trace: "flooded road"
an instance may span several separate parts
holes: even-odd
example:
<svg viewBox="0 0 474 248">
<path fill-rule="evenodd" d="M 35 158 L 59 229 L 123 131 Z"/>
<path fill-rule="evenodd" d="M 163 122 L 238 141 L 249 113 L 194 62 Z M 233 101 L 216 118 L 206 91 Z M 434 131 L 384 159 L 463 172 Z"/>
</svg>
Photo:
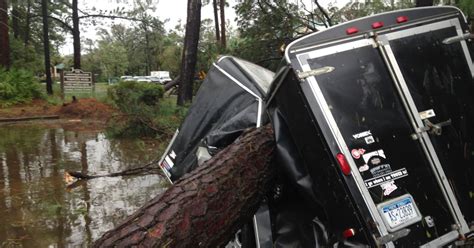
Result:
<svg viewBox="0 0 474 248">
<path fill-rule="evenodd" d="M 163 191 L 168 184 L 160 175 L 153 175 L 126 177 L 108 177 L 79 182 L 69 189 L 64 181 L 64 171 L 79 171 L 92 175 L 119 171 L 141 166 L 159 157 L 159 144 L 155 141 L 107 140 L 103 132 L 89 128 L 74 129 L 57 124 L 31 125 L 33 124 L 0 125 L 0 247 L 86 247 L 104 232 L 111 228 L 152 198 Z"/>
</svg>

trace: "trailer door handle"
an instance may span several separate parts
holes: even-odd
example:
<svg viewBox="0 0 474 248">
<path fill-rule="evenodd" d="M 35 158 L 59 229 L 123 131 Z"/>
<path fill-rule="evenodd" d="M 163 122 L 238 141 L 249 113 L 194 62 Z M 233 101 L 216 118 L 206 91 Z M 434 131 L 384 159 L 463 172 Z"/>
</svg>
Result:
<svg viewBox="0 0 474 248">
<path fill-rule="evenodd" d="M 472 39 L 474 38 L 474 34 L 468 33 L 466 33 L 459 36 L 457 36 L 446 38 L 442 41 L 442 43 L 448 45 L 453 43 L 462 41 L 463 40 Z"/>
</svg>

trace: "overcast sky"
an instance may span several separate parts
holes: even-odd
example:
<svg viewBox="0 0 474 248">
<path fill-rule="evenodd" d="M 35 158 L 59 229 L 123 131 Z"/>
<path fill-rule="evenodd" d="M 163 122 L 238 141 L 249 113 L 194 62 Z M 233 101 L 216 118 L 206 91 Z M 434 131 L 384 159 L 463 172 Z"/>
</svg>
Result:
<svg viewBox="0 0 474 248">
<path fill-rule="evenodd" d="M 180 19 L 183 24 L 186 22 L 187 0 L 159 0 L 156 6 L 156 11 L 153 15 L 163 21 L 170 19 L 165 25 L 165 29 L 168 30 L 174 28 Z M 134 1 L 130 0 L 114 0 L 88 1 L 82 0 L 84 1 L 79 1 L 81 9 L 89 9 L 93 7 L 97 9 L 106 10 L 116 9 L 118 7 L 130 8 L 132 5 L 128 3 Z M 233 22 L 235 18 L 235 12 L 233 8 L 235 4 L 235 0 L 226 0 L 229 2 L 230 6 L 226 8 L 226 20 Z M 213 15 L 212 0 L 211 3 L 202 7 L 201 14 L 201 19 L 209 18 L 213 19 Z M 65 45 L 60 49 L 62 54 L 73 54 L 72 37 L 68 37 Z M 81 30 L 81 37 L 88 38 L 94 40 L 96 39 L 96 28 L 90 28 L 86 30 Z M 111 22 L 103 22 L 107 25 L 111 25 Z M 130 22 L 124 21 L 122 23 L 125 25 Z"/>
<path fill-rule="evenodd" d="M 169 21 L 165 23 L 165 28 L 167 31 L 175 27 L 180 19 L 184 25 L 186 20 L 187 0 L 152 0 L 157 2 L 156 6 L 156 10 L 153 15 L 163 21 L 169 18 Z M 80 0 L 79 5 L 80 9 L 89 10 L 94 7 L 98 10 L 110 10 L 123 7 L 130 10 L 133 6 L 133 0 L 100 0 L 94 1 Z M 226 8 L 226 20 L 229 21 L 235 25 L 234 21 L 236 16 L 234 9 L 237 0 L 226 0 L 230 6 Z M 209 0 L 210 3 L 202 7 L 201 14 L 201 19 L 213 18 L 212 0 Z M 91 39 L 95 41 L 97 39 L 96 32 L 96 28 L 92 27 L 81 31 L 81 37 Z M 69 34 L 67 38 L 66 45 L 60 48 L 61 54 L 73 54 L 72 38 Z M 329 5 L 335 5 L 340 7 L 351 0 L 321 0 L 320 2 L 325 8 Z M 308 8 L 315 8 L 313 0 L 302 0 Z M 112 21 L 104 21 L 102 28 L 110 27 Z M 125 26 L 131 22 L 125 21 L 120 21 L 116 20 L 115 23 L 123 23 Z M 297 3 L 299 0 L 289 0 Z"/>
</svg>

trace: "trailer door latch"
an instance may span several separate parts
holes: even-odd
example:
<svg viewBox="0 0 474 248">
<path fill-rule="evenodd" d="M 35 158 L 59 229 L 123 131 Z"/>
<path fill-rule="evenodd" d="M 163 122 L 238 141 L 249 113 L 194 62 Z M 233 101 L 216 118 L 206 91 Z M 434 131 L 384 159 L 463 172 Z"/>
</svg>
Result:
<svg viewBox="0 0 474 248">
<path fill-rule="evenodd" d="M 388 234 L 384 236 L 377 238 L 378 243 L 383 245 L 389 242 L 392 242 L 406 236 L 410 233 L 410 229 L 406 228 L 405 228 L 392 233 Z"/>
<path fill-rule="evenodd" d="M 428 132 L 431 134 L 440 136 L 442 133 L 442 127 L 447 126 L 452 124 L 452 123 L 451 119 L 446 120 L 446 121 L 434 124 L 427 119 L 424 120 L 425 126 L 429 128 Z"/>
<path fill-rule="evenodd" d="M 438 123 L 435 124 L 431 122 L 427 119 L 425 119 L 424 122 L 425 126 L 417 129 L 417 134 L 412 135 L 412 137 L 414 137 L 421 133 L 426 132 L 431 133 L 429 134 L 440 136 L 442 133 L 442 128 L 445 126 L 451 125 L 452 123 L 451 119 Z"/>
</svg>

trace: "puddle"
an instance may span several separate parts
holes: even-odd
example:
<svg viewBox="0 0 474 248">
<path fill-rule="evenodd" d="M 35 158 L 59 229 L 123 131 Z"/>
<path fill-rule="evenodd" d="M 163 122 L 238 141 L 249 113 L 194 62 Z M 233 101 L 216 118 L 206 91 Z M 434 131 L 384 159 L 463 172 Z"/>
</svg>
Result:
<svg viewBox="0 0 474 248">
<path fill-rule="evenodd" d="M 152 198 L 163 191 L 167 185 L 167 181 L 158 175 L 127 177 L 100 178 L 77 183 L 75 188 L 68 189 L 63 179 L 64 171 L 79 171 L 92 175 L 120 171 L 144 165 L 157 158 L 159 154 L 159 145 L 157 141 L 107 140 L 103 132 L 91 128 L 71 129 L 60 125 L 0 125 L 0 247 L 87 247 L 104 232 L 111 228 Z"/>
</svg>

